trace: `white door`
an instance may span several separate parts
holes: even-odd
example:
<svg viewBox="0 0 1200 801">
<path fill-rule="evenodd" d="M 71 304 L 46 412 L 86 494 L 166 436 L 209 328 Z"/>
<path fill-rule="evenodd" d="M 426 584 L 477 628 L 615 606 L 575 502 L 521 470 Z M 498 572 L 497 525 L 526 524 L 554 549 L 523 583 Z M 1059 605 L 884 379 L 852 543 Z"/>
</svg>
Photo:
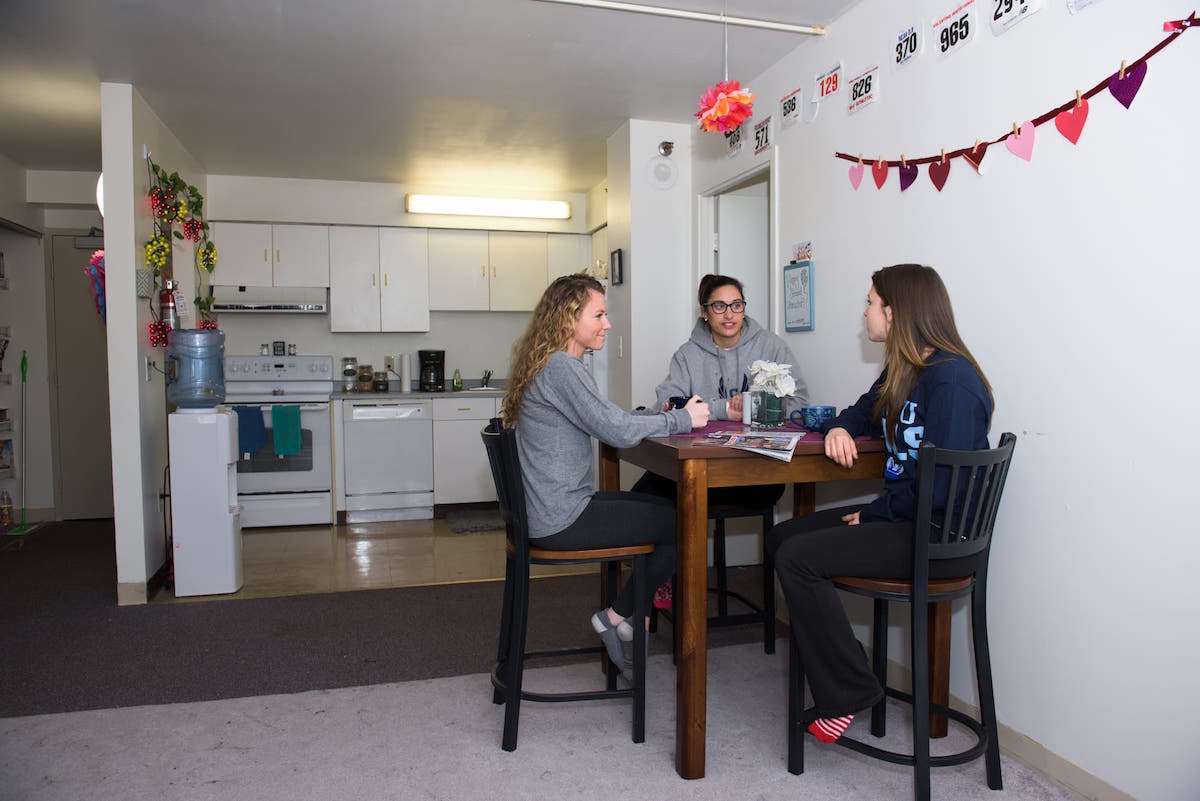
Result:
<svg viewBox="0 0 1200 801">
<path fill-rule="evenodd" d="M 53 357 L 54 381 L 51 386 L 55 455 L 60 484 L 55 503 L 58 516 L 64 520 L 113 517 L 106 327 L 95 308 L 88 282 L 81 277 L 81 265 L 87 265 L 92 248 L 76 249 L 74 236 L 54 236 L 52 257 Z M 19 381 L 19 369 L 14 371 Z M 19 351 L 15 363 L 19 365 Z"/>
<path fill-rule="evenodd" d="M 491 272 L 490 308 L 494 311 L 530 311 L 535 307 L 547 285 L 548 258 L 547 247 L 547 234 L 523 232 L 489 232 L 489 257 Z"/>
<path fill-rule="evenodd" d="M 747 313 L 768 330 L 772 328 L 772 299 L 770 295 L 770 277 L 768 208 L 767 185 L 765 181 L 716 197 L 716 215 L 719 247 L 716 256 L 716 273 L 735 277 L 742 282 L 747 303 Z"/>
<path fill-rule="evenodd" d="M 432 229 L 428 232 L 429 298 L 431 310 L 489 310 L 488 249 L 488 231 L 470 230 Z"/>
<path fill-rule="evenodd" d="M 371 227 L 329 226 L 330 275 L 330 331 L 380 332 L 379 229 Z"/>
<path fill-rule="evenodd" d="M 275 286 L 300 287 L 328 287 L 330 283 L 329 264 L 329 227 L 317 225 L 276 225 L 271 227 L 274 252 L 273 282 Z"/>
<path fill-rule="evenodd" d="M 217 249 L 218 260 L 210 279 L 210 284 L 233 286 L 272 286 L 272 270 L 273 262 L 271 225 L 262 224 L 217 222 L 211 225 L 211 239 Z"/>
<path fill-rule="evenodd" d="M 381 293 L 380 298 L 381 330 L 387 332 L 426 332 L 430 330 L 429 299 L 428 239 L 426 229 L 385 227 L 379 231 Z"/>
</svg>

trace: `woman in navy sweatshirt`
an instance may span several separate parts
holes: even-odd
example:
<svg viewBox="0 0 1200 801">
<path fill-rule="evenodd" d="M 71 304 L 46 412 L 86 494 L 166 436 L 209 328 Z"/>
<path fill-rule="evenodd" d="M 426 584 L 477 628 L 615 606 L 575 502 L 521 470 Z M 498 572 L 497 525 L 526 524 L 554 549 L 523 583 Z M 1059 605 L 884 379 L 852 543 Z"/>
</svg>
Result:
<svg viewBox="0 0 1200 801">
<path fill-rule="evenodd" d="M 884 437 L 888 458 L 884 473 L 884 493 L 868 504 L 821 511 L 776 525 L 767 540 L 791 615 L 791 622 L 818 716 L 808 728 L 822 742 L 834 742 L 845 730 L 856 712 L 873 706 L 884 694 L 856 639 L 830 577 L 838 574 L 903 579 L 911 576 L 916 463 L 920 444 L 926 440 L 940 447 L 967 450 L 987 449 L 993 402 L 990 384 L 958 334 L 947 290 L 934 269 L 907 264 L 883 268 L 873 274 L 864 314 L 869 340 L 884 343 L 884 370 L 865 395 L 824 426 L 826 457 L 847 468 L 858 458 L 854 437 L 869 434 Z M 969 574 L 976 566 L 968 560 L 950 560 L 931 566 L 931 577 Z M 935 508 L 945 508 L 945 486 L 935 491 Z"/>
</svg>

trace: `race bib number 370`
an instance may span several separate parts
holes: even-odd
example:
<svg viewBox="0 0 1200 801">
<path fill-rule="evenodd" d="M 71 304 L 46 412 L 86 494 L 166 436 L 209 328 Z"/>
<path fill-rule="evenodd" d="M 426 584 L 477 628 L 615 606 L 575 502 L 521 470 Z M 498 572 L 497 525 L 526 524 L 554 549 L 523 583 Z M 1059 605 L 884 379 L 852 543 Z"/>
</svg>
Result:
<svg viewBox="0 0 1200 801">
<path fill-rule="evenodd" d="M 977 35 L 977 27 L 975 9 L 977 0 L 964 0 L 932 23 L 932 41 L 941 58 L 945 58 L 964 49 Z"/>
</svg>

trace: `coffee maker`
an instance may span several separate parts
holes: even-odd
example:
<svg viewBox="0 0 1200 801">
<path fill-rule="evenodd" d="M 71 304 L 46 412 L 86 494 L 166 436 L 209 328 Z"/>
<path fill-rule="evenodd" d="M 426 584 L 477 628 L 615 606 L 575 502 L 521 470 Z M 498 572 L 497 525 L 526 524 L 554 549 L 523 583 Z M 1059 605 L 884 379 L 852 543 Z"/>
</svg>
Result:
<svg viewBox="0 0 1200 801">
<path fill-rule="evenodd" d="M 420 367 L 419 380 L 419 390 L 423 392 L 440 392 L 445 390 L 445 350 L 418 350 Z"/>
</svg>

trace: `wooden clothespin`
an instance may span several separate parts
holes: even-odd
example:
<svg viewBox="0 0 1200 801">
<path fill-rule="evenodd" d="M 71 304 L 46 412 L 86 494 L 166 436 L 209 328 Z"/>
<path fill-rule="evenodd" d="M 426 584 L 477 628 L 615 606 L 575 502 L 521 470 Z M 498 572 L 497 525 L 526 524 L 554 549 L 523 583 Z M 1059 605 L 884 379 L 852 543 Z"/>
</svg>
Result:
<svg viewBox="0 0 1200 801">
<path fill-rule="evenodd" d="M 972 153 L 973 153 L 977 152 L 979 147 L 981 143 L 981 140 L 977 138 L 975 141 L 974 147 L 972 149 Z"/>
<path fill-rule="evenodd" d="M 941 150 L 941 163 L 945 165 L 946 159 L 946 155 L 945 150 L 943 147 Z"/>
<path fill-rule="evenodd" d="M 862 167 L 863 165 L 863 157 L 861 151 L 858 158 L 858 166 Z"/>
<path fill-rule="evenodd" d="M 907 164 L 906 159 L 904 154 L 902 152 L 901 157 L 901 164 L 902 168 L 907 169 Z"/>
<path fill-rule="evenodd" d="M 1019 137 L 1019 132 L 1018 125 L 1014 120 L 1013 127 L 1013 136 L 1018 137 Z"/>
<path fill-rule="evenodd" d="M 1118 76 L 1120 80 L 1124 80 L 1127 64 L 1127 60 L 1122 60 Z"/>
<path fill-rule="evenodd" d="M 1077 95 L 1075 108 L 1079 108 L 1082 104 L 1082 96 L 1081 91 L 1077 89 L 1075 94 Z"/>
</svg>

